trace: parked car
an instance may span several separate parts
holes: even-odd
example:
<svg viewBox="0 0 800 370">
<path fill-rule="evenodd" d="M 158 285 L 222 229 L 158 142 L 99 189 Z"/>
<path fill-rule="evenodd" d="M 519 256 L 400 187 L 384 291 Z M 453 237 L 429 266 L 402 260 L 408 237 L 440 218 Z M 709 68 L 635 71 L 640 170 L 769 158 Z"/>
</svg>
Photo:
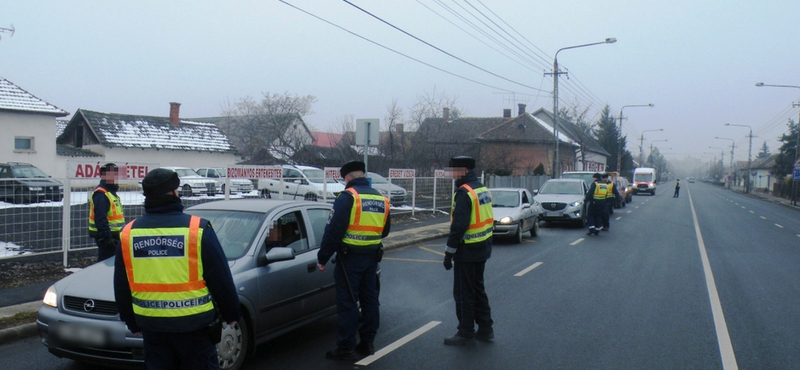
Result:
<svg viewBox="0 0 800 370">
<path fill-rule="evenodd" d="M 493 237 L 510 238 L 516 243 L 521 243 L 523 233 L 529 232 L 532 237 L 537 236 L 539 231 L 539 217 L 542 211 L 541 207 L 528 190 L 523 188 L 494 188 L 490 190 L 492 198 L 492 206 L 494 218 L 494 224 Z"/>
<path fill-rule="evenodd" d="M 218 187 L 217 182 L 213 179 L 201 176 L 191 168 L 185 167 L 161 167 L 163 168 L 172 170 L 176 172 L 180 179 L 179 191 L 181 196 L 193 196 L 205 194 L 211 196 L 218 194 Z"/>
<path fill-rule="evenodd" d="M 282 179 L 258 179 L 257 186 L 262 197 L 267 198 L 277 198 L 282 191 L 284 199 L 302 199 L 312 201 L 316 201 L 319 199 L 323 199 L 332 204 L 339 192 L 344 191 L 344 186 L 333 179 L 325 180 L 323 170 L 315 167 L 296 165 L 282 165 Z"/>
<path fill-rule="evenodd" d="M 227 175 L 226 169 L 218 167 L 210 168 L 206 167 L 194 169 L 199 175 L 217 180 L 220 194 L 225 194 L 225 186 Z M 253 182 L 248 179 L 240 179 L 236 178 L 227 180 L 231 183 L 230 192 L 231 194 L 236 193 L 250 193 L 254 188 Z"/>
<path fill-rule="evenodd" d="M 47 200 L 52 201 L 61 201 L 63 198 L 63 183 L 53 179 L 40 169 L 31 164 L 18 162 L 9 162 L 7 163 L 0 163 L 0 198 L 7 202 L 14 203 L 33 203 Z"/>
<path fill-rule="evenodd" d="M 602 172 L 590 171 L 566 171 L 562 173 L 561 179 L 582 179 L 587 185 L 591 185 L 594 181 L 593 175 L 596 173 L 600 173 Z"/>
<path fill-rule="evenodd" d="M 615 187 L 622 197 L 622 198 L 616 201 L 615 208 L 620 208 L 625 206 L 632 201 L 633 187 L 627 179 L 623 177 L 617 177 L 615 180 Z"/>
<path fill-rule="evenodd" d="M 535 193 L 534 198 L 541 206 L 543 210 L 541 219 L 548 223 L 555 222 L 569 222 L 581 227 L 587 226 L 587 205 L 584 200 L 585 195 L 588 191 L 588 187 L 585 181 L 581 179 L 549 179 Z"/>
<path fill-rule="evenodd" d="M 381 194 L 389 199 L 392 206 L 401 206 L 406 203 L 407 191 L 403 188 L 390 182 L 384 177 L 376 173 L 368 172 L 367 177 L 371 179 L 371 184 L 374 189 L 378 190 Z"/>
<path fill-rule="evenodd" d="M 210 202 L 189 207 L 185 212 L 209 220 L 214 227 L 229 263 L 241 305 L 242 318 L 233 327 L 224 323 L 221 343 L 217 344 L 220 369 L 239 369 L 247 356 L 256 346 L 309 323 L 336 313 L 334 273 L 319 274 L 316 270 L 317 254 L 331 208 L 329 204 L 317 202 L 253 199 L 236 199 Z M 108 365 L 142 365 L 142 337 L 133 335 L 120 320 L 115 301 L 113 285 L 114 261 L 113 257 L 59 280 L 48 289 L 38 312 L 37 325 L 43 344 L 55 355 L 85 362 Z M 280 241 L 272 242 L 268 236 L 275 232 L 281 233 Z"/>
</svg>

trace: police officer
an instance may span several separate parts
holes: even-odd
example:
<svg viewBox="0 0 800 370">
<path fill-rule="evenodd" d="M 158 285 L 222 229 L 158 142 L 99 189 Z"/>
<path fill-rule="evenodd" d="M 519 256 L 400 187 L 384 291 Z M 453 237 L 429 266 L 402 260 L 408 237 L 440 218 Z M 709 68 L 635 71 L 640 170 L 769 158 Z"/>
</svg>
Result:
<svg viewBox="0 0 800 370">
<path fill-rule="evenodd" d="M 608 173 L 603 173 L 601 176 L 603 182 L 607 184 L 608 190 L 606 197 L 605 206 L 605 210 L 603 213 L 602 223 L 603 225 L 602 231 L 609 231 L 610 227 L 610 216 L 613 212 L 614 205 L 617 203 L 617 199 L 621 199 L 621 196 L 616 187 L 614 183 L 612 182 Z"/>
<path fill-rule="evenodd" d="M 335 279 L 339 325 L 337 336 L 337 348 L 326 353 L 327 358 L 337 360 L 357 360 L 357 353 L 364 355 L 372 355 L 375 351 L 373 342 L 379 326 L 379 311 L 377 267 L 383 253 L 381 239 L 387 236 L 390 230 L 389 201 L 371 186 L 365 175 L 365 162 L 351 161 L 341 167 L 340 174 L 346 181 L 346 188 L 335 200 L 324 232 L 321 247 L 318 253 L 318 268 L 322 273 L 333 254 L 337 253 L 334 275 Z M 359 314 L 358 301 L 363 315 L 363 324 L 359 328 Z M 361 342 L 356 344 L 356 335 L 357 331 Z"/>
<path fill-rule="evenodd" d="M 587 235 L 599 235 L 599 231 L 602 229 L 603 219 L 603 215 L 606 210 L 605 206 L 608 192 L 608 188 L 607 184 L 601 181 L 601 176 L 598 172 L 593 175 L 594 180 L 585 196 L 585 202 L 589 204 L 587 217 L 589 228 Z"/>
<path fill-rule="evenodd" d="M 126 225 L 121 232 L 121 248 L 117 250 L 114 278 L 115 295 L 120 317 L 134 334 L 143 336 L 145 369 L 219 369 L 214 335 L 218 336 L 221 329 L 217 316 L 217 310 L 226 324 L 235 326 L 240 314 L 238 297 L 224 252 L 210 223 L 206 220 L 183 213 L 183 206 L 177 192 L 180 180 L 175 172 L 167 169 L 155 169 L 147 174 L 142 183 L 145 199 L 145 214 Z"/>
<path fill-rule="evenodd" d="M 491 255 L 493 225 L 494 221 L 490 192 L 479 180 L 474 170 L 475 159 L 465 156 L 458 156 L 450 159 L 449 166 L 457 187 L 451 207 L 451 221 L 450 232 L 445 250 L 444 265 L 445 269 L 450 270 L 455 262 L 453 292 L 459 324 L 457 334 L 444 339 L 444 345 L 467 345 L 474 344 L 475 340 L 490 341 L 494 340 L 493 322 L 490 308 L 484 285 L 484 274 L 485 264 Z M 475 323 L 479 328 L 475 332 Z"/>
<path fill-rule="evenodd" d="M 125 224 L 123 207 L 117 194 L 119 186 L 117 182 L 119 175 L 118 167 L 113 163 L 108 163 L 100 168 L 101 179 L 99 185 L 94 191 L 90 199 L 89 224 L 88 228 L 90 237 L 94 238 L 98 249 L 98 262 L 106 259 L 114 255 L 120 240 L 119 233 Z"/>
</svg>

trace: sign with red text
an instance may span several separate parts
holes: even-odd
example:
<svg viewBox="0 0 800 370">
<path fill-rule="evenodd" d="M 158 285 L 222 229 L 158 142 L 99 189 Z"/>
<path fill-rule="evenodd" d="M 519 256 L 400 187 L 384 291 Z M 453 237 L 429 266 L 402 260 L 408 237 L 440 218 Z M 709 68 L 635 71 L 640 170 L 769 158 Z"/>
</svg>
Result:
<svg viewBox="0 0 800 370">
<path fill-rule="evenodd" d="M 71 179 L 101 179 L 100 168 L 108 162 L 104 161 L 67 161 L 67 177 Z M 119 180 L 140 180 L 144 178 L 149 171 L 159 167 L 159 163 L 147 163 L 125 162 L 126 163 L 113 162 L 118 166 L 119 172 Z"/>
<path fill-rule="evenodd" d="M 435 178 L 446 178 L 450 177 L 445 170 L 435 170 L 435 174 L 434 172 Z"/>
<path fill-rule="evenodd" d="M 227 168 L 227 177 L 233 179 L 282 179 L 282 166 L 232 166 Z"/>
<path fill-rule="evenodd" d="M 340 168 L 334 167 L 324 167 L 324 175 L 326 179 L 341 179 Z"/>
<path fill-rule="evenodd" d="M 389 172 L 389 177 L 392 178 L 414 178 L 415 176 L 415 169 L 390 169 Z"/>
</svg>

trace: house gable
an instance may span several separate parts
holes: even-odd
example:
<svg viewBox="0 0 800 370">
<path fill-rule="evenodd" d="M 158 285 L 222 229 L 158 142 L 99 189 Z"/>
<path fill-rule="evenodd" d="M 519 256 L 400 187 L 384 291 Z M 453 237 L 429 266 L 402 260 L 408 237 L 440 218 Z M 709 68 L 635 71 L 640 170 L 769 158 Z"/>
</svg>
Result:
<svg viewBox="0 0 800 370">
<path fill-rule="evenodd" d="M 35 96 L 4 78 L 0 77 L 0 110 L 13 111 L 19 113 L 33 113 L 49 115 L 59 117 L 67 116 L 69 113 Z"/>
</svg>

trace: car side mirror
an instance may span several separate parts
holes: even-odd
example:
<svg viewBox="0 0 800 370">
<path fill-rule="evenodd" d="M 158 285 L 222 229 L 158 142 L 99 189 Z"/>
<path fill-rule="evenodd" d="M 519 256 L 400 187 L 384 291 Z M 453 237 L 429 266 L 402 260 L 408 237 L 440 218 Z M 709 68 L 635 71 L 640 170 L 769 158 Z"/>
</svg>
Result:
<svg viewBox="0 0 800 370">
<path fill-rule="evenodd" d="M 532 193 L 534 194 L 532 195 L 537 195 L 539 191 L 538 189 L 534 189 Z"/>
<path fill-rule="evenodd" d="M 529 203 L 524 203 L 522 206 L 523 209 L 526 209 L 531 207 L 531 204 Z"/>
<path fill-rule="evenodd" d="M 264 266 L 276 262 L 291 260 L 295 259 L 294 249 L 286 247 L 272 247 L 263 255 L 259 257 L 258 264 L 260 266 Z"/>
</svg>

